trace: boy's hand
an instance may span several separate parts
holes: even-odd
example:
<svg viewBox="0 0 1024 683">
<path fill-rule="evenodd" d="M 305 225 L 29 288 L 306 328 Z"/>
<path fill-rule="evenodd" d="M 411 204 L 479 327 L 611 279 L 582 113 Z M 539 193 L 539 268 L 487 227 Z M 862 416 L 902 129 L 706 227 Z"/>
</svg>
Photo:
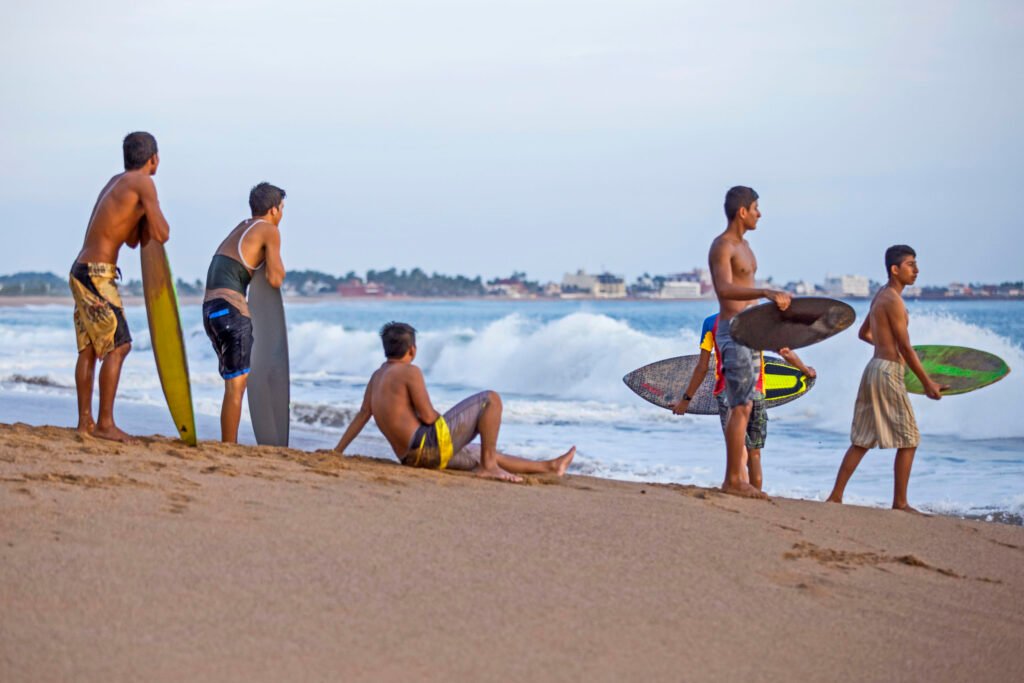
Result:
<svg viewBox="0 0 1024 683">
<path fill-rule="evenodd" d="M 672 409 L 673 414 L 680 415 L 684 414 L 687 410 L 690 402 L 691 401 L 684 398 L 683 397 Z"/>
<path fill-rule="evenodd" d="M 941 392 L 949 388 L 949 385 L 940 385 L 930 379 L 924 386 L 925 392 L 928 397 L 934 400 L 938 400 L 942 398 Z"/>
<path fill-rule="evenodd" d="M 791 295 L 785 291 L 768 289 L 769 290 L 765 290 L 765 298 L 766 298 L 774 302 L 780 310 L 785 311 L 789 306 L 791 302 Z"/>
<path fill-rule="evenodd" d="M 808 378 L 816 378 L 816 372 L 815 368 L 811 366 L 807 366 L 807 372 L 805 373 Z"/>
</svg>

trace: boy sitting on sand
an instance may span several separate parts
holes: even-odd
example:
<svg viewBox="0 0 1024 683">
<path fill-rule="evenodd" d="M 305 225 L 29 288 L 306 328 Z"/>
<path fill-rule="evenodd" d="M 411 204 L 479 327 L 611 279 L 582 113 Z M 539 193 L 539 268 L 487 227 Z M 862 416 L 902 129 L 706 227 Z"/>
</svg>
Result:
<svg viewBox="0 0 1024 683">
<path fill-rule="evenodd" d="M 478 476 L 513 482 L 523 481 L 517 474 L 565 473 L 575 454 L 575 445 L 559 457 L 544 461 L 534 461 L 497 452 L 496 443 L 501 422 L 502 406 L 500 396 L 492 391 L 485 391 L 466 398 L 443 415 L 435 410 L 430 400 L 421 370 L 412 364 L 417 351 L 414 327 L 404 323 L 390 322 L 382 328 L 381 335 L 386 361 L 371 377 L 360 408 L 335 448 L 340 455 L 373 417 L 402 464 L 417 467 L 474 471 Z M 464 449 L 478 435 L 482 436 L 479 456 Z"/>
<path fill-rule="evenodd" d="M 907 487 L 913 461 L 920 437 L 912 407 L 904 384 L 905 364 L 918 376 L 929 399 L 939 400 L 946 386 L 935 383 L 927 374 L 911 345 L 908 329 L 908 316 L 902 296 L 903 289 L 916 281 L 918 270 L 915 251 L 907 245 L 894 245 L 884 253 L 889 282 L 874 297 L 870 310 L 859 331 L 859 338 L 874 346 L 874 355 L 864 370 L 856 401 L 851 434 L 851 444 L 842 461 L 829 502 L 842 503 L 845 487 L 865 453 L 871 448 L 896 448 L 893 509 L 917 512 L 907 503 Z"/>
<path fill-rule="evenodd" d="M 716 312 L 705 319 L 701 330 L 700 354 L 688 386 L 681 399 L 673 409 L 673 413 L 679 415 L 686 413 L 693 396 L 704 381 L 712 354 L 715 362 L 715 381 L 713 393 L 716 398 L 722 429 L 725 434 L 728 419 L 729 407 L 724 394 L 725 382 L 721 359 L 716 340 L 718 317 Z M 763 490 L 762 483 L 761 451 L 766 442 L 768 426 L 767 407 L 765 401 L 765 371 L 763 353 L 760 353 L 760 368 L 745 436 L 747 481 L 758 490 Z M 778 350 L 784 360 L 798 369 L 806 376 L 812 378 L 817 377 L 814 368 L 806 366 L 795 352 L 788 348 Z"/>
</svg>

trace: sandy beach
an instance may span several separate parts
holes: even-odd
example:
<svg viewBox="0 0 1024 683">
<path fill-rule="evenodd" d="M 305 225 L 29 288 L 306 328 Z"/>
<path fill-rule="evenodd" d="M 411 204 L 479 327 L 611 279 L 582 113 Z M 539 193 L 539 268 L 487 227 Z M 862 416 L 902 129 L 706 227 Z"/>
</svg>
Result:
<svg viewBox="0 0 1024 683">
<path fill-rule="evenodd" d="M 112 445 L 61 428 L 0 424 L 0 679 L 5 681 L 338 680 L 1014 680 L 1024 673 L 1024 529 L 1014 526 L 785 499 L 764 503 L 731 498 L 706 488 L 616 482 L 579 476 L 533 478 L 519 486 L 482 481 L 468 475 L 407 469 L 386 460 L 204 442 L 195 450 L 163 437 L 144 438 L 137 446 Z"/>
</svg>

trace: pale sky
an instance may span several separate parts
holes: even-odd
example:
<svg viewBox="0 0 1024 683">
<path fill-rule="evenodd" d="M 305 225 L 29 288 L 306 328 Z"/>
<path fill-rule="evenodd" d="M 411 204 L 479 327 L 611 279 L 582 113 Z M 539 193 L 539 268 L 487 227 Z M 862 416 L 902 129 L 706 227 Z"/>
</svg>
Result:
<svg viewBox="0 0 1024 683">
<path fill-rule="evenodd" d="M 1020 198 L 1024 152 L 1024 2 L 773 2 L 401 0 L 309 2 L 147 0 L 130 2 L 5 2 L 5 40 L 0 43 L 0 196 L 7 224 L 0 274 L 29 269 L 65 273 L 78 251 L 93 201 L 108 178 L 122 169 L 121 140 L 131 130 L 147 130 L 158 138 L 162 161 L 156 180 L 172 232 L 168 248 L 177 276 L 202 279 L 214 249 L 229 229 L 247 214 L 248 188 L 265 179 L 288 190 L 283 232 L 285 266 L 339 273 L 396 267 L 491 277 L 522 269 L 544 281 L 580 267 L 625 275 L 674 272 L 705 264 L 709 242 L 725 225 L 721 201 L 731 184 L 750 184 L 760 193 L 764 219 L 751 239 L 763 276 L 820 281 L 826 273 L 860 273 L 882 280 L 884 248 L 901 241 L 918 249 L 922 283 L 1023 279 Z M 125 249 L 120 258 L 127 277 L 139 274 L 136 254 Z"/>
</svg>

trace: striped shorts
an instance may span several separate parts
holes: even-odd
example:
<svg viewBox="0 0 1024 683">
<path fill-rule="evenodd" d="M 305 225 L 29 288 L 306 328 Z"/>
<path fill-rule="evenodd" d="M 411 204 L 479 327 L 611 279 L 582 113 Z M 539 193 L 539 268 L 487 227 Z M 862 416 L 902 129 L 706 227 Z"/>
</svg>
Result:
<svg viewBox="0 0 1024 683">
<path fill-rule="evenodd" d="M 904 383 L 905 366 L 899 362 L 874 358 L 868 364 L 863 373 L 856 401 L 851 433 L 851 444 L 865 448 L 910 448 L 919 445 L 920 436 L 911 404 Z"/>
</svg>

